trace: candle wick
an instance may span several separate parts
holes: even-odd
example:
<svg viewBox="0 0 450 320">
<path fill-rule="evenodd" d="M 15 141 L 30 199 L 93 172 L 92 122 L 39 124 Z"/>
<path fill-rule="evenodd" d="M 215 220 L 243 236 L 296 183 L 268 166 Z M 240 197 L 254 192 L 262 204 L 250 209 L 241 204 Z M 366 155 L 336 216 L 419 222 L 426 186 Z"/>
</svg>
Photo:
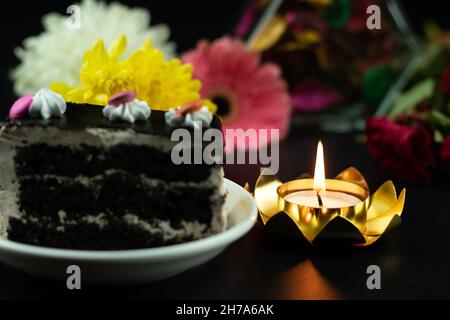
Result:
<svg viewBox="0 0 450 320">
<path fill-rule="evenodd" d="M 317 193 L 318 202 L 320 207 L 323 207 L 323 203 L 322 199 L 320 195 L 320 190 L 318 190 Z"/>
</svg>

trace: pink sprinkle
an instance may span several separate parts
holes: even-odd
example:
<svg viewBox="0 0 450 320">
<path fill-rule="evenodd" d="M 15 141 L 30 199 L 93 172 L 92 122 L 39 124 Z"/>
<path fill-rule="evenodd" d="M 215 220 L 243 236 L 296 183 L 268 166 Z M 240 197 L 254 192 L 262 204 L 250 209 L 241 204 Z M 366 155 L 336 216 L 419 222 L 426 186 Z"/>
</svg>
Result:
<svg viewBox="0 0 450 320">
<path fill-rule="evenodd" d="M 20 119 L 26 117 L 33 101 L 33 97 L 32 93 L 27 95 L 23 96 L 14 102 L 9 112 L 9 118 L 15 120 Z"/>
<path fill-rule="evenodd" d="M 129 91 L 125 91 L 117 93 L 111 96 L 108 102 L 109 105 L 117 107 L 123 104 L 131 102 L 136 98 L 136 92 L 132 90 L 127 90 Z"/>
</svg>

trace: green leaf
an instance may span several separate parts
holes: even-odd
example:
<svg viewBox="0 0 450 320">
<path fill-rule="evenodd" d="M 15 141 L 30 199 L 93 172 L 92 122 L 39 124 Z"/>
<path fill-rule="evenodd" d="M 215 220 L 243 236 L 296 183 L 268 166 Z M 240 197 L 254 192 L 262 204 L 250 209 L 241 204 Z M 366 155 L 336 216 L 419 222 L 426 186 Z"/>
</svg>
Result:
<svg viewBox="0 0 450 320">
<path fill-rule="evenodd" d="M 440 27 L 435 21 L 427 19 L 424 23 L 423 26 L 424 34 L 426 35 L 426 39 L 431 42 L 432 41 L 442 34 L 442 31 Z"/>
<path fill-rule="evenodd" d="M 432 126 L 443 129 L 447 130 L 450 129 L 450 118 L 443 113 L 437 110 L 432 110 L 429 115 Z"/>
<path fill-rule="evenodd" d="M 436 130 L 434 132 L 434 141 L 437 143 L 442 143 L 444 140 L 444 136 L 440 131 Z"/>
<path fill-rule="evenodd" d="M 386 65 L 379 65 L 369 69 L 364 75 L 363 80 L 363 93 L 366 100 L 370 103 L 374 105 L 379 103 L 383 98 L 391 85 L 392 81 L 391 81 L 393 73 L 391 68 Z"/>
<path fill-rule="evenodd" d="M 421 55 L 419 62 L 417 66 L 417 70 L 422 76 L 429 77 L 439 77 L 442 72 L 446 66 L 448 62 L 448 52 L 442 45 L 437 43 L 432 43 L 434 44 L 429 45 Z"/>
<path fill-rule="evenodd" d="M 435 84 L 435 79 L 429 78 L 420 82 L 410 89 L 399 96 L 389 116 L 390 117 L 394 117 L 402 113 L 408 112 L 413 110 L 418 104 L 432 97 L 434 92 Z"/>
<path fill-rule="evenodd" d="M 438 93 L 435 97 L 432 105 L 434 109 L 435 109 L 444 113 L 448 112 L 447 111 L 447 99 L 444 94 Z"/>
<path fill-rule="evenodd" d="M 421 54 L 420 57 L 419 61 L 416 68 L 420 70 L 425 70 L 429 68 L 432 63 L 437 57 L 441 55 L 443 51 L 443 47 L 440 45 L 436 43 L 431 43 L 431 44 L 427 46 Z"/>
<path fill-rule="evenodd" d="M 329 27 L 333 29 L 340 29 L 344 27 L 351 16 L 351 0 L 334 0 L 331 4 L 327 9 L 325 13 L 325 20 Z"/>
</svg>

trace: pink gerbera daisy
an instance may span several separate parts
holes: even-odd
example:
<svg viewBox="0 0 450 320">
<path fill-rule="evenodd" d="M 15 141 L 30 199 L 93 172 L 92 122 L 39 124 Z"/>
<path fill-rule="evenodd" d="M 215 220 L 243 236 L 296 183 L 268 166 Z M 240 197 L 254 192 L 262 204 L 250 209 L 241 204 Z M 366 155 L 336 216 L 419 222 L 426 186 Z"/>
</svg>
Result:
<svg viewBox="0 0 450 320">
<path fill-rule="evenodd" d="M 227 129 L 267 129 L 268 133 L 272 129 L 279 129 L 279 138 L 284 138 L 288 132 L 291 111 L 290 100 L 285 83 L 282 79 L 279 67 L 273 64 L 260 62 L 260 57 L 258 53 L 247 51 L 243 43 L 239 40 L 224 37 L 212 42 L 201 41 L 195 49 L 182 55 L 182 62 L 191 63 L 194 67 L 193 77 L 202 81 L 202 96 L 213 101 L 218 107 L 217 115 L 221 117 L 226 137 L 226 150 L 234 149 L 236 141 L 232 141 L 232 137 L 227 136 Z M 261 146 L 259 140 L 237 145 L 238 148 L 255 148 Z"/>
</svg>

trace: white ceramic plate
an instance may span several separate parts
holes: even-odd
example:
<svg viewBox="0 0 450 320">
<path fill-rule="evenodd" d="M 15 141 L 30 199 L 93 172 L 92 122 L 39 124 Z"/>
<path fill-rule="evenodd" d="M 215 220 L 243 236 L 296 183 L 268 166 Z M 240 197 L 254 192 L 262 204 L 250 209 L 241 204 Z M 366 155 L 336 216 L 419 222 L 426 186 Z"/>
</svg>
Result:
<svg viewBox="0 0 450 320">
<path fill-rule="evenodd" d="M 229 224 L 226 231 L 203 239 L 180 244 L 163 247 L 144 249 L 116 251 L 92 251 L 57 249 L 27 245 L 0 238 L 0 260 L 6 264 L 34 275 L 57 279 L 65 279 L 69 276 L 66 272 L 68 266 L 75 265 L 80 266 L 82 281 L 102 283 L 121 284 L 147 282 L 172 276 L 205 263 L 219 254 L 229 245 L 243 236 L 253 227 L 257 216 L 257 209 L 254 200 L 250 194 L 237 184 L 225 178 L 225 186 L 228 192 L 225 204 L 225 209 L 228 216 Z"/>
</svg>

